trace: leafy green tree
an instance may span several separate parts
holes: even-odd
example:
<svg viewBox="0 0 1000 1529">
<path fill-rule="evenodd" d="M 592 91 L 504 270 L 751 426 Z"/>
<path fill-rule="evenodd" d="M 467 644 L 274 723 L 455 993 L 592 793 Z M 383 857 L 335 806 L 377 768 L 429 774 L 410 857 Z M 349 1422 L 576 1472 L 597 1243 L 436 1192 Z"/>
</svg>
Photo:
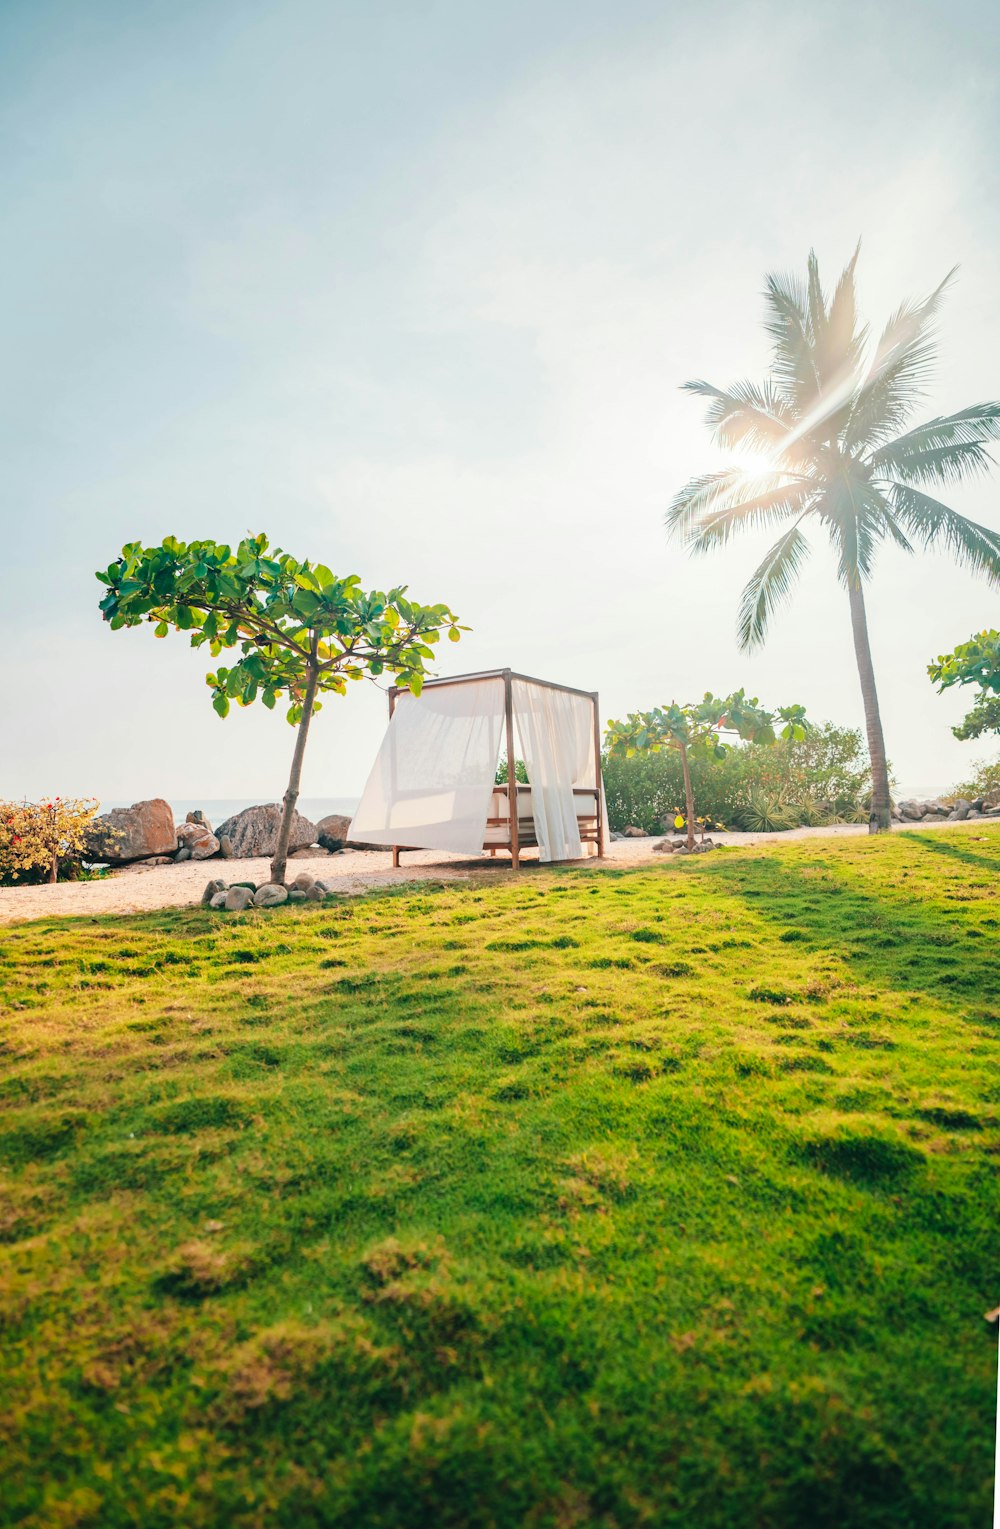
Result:
<svg viewBox="0 0 1000 1529">
<path fill-rule="evenodd" d="M 349 681 L 389 674 L 418 695 L 441 631 L 457 641 L 463 629 L 447 605 L 422 606 L 406 598 L 406 586 L 365 593 L 356 575 L 338 579 L 323 564 L 301 561 L 278 549 L 269 554 L 266 536 L 243 539 L 236 550 L 207 540 L 186 544 L 168 536 L 160 546 L 125 545 L 119 558 L 96 576 L 108 589 L 99 606 L 113 630 L 151 622 L 160 638 L 172 628 L 189 633 L 192 647 L 207 646 L 213 658 L 238 647 L 239 659 L 206 675 L 216 713 L 224 719 L 233 702 L 245 707 L 259 698 L 268 709 L 287 697 L 287 721 L 298 729 L 271 873 L 273 882 L 284 881 L 289 839 L 310 720 L 321 707 L 320 694 L 344 694 Z"/>
<path fill-rule="evenodd" d="M 738 621 L 739 644 L 747 650 L 764 640 L 772 614 L 789 593 L 810 549 L 808 527 L 828 535 L 837 554 L 839 578 L 848 595 L 873 777 L 871 832 L 890 828 L 890 783 L 868 631 L 865 594 L 880 546 L 887 542 L 910 553 L 915 546 L 943 547 L 970 569 L 1000 580 L 1000 532 L 967 519 L 925 491 L 928 486 L 953 484 L 987 471 L 992 463 L 986 445 L 1000 436 L 1000 402 L 979 403 L 899 433 L 925 389 L 935 354 L 934 327 L 950 276 L 924 301 L 904 303 L 890 319 L 874 347 L 857 313 L 855 287 L 856 250 L 829 299 L 822 289 L 816 256 L 810 253 L 805 284 L 791 276 L 768 275 L 766 283 L 767 330 L 774 344 L 771 374 L 760 384 L 744 381 L 723 389 L 699 380 L 685 384 L 686 389 L 711 400 L 707 420 L 720 446 L 752 453 L 762 461 L 759 473 L 738 466 L 696 477 L 677 494 L 666 516 L 668 528 L 698 553 L 725 545 L 734 533 L 790 522 L 751 576 L 743 592 Z"/>
<path fill-rule="evenodd" d="M 685 793 L 688 849 L 694 848 L 695 811 L 691 769 L 692 757 L 725 759 L 728 749 L 724 734 L 759 743 L 773 743 L 777 740 L 776 724 L 782 723 L 782 738 L 804 738 L 810 726 L 800 705 L 794 705 L 771 712 L 760 707 L 757 698 L 747 698 L 742 689 L 722 699 L 707 692 L 700 702 L 679 705 L 675 702 L 646 712 L 629 714 L 624 722 L 610 720 L 606 726 L 605 745 L 609 755 L 630 757 L 645 752 L 655 753 L 665 749 L 677 750 L 681 761 Z"/>
<path fill-rule="evenodd" d="M 952 729 L 955 737 L 964 740 L 977 738 L 988 732 L 1000 733 L 1000 631 L 985 629 L 947 655 L 942 655 L 928 667 L 929 676 L 938 684 L 939 694 L 953 685 L 976 685 L 980 689 L 973 706 L 961 724 Z"/>
</svg>

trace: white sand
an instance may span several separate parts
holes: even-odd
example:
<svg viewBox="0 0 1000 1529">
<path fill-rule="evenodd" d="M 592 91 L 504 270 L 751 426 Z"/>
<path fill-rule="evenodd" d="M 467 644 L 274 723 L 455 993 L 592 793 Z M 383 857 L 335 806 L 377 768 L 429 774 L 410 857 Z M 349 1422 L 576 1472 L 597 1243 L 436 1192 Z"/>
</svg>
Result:
<svg viewBox="0 0 1000 1529">
<path fill-rule="evenodd" d="M 120 870 L 104 879 L 88 882 L 0 889 L 0 924 L 36 918 L 70 915 L 90 916 L 114 913 L 134 913 L 198 903 L 209 878 L 260 883 L 270 879 L 268 859 L 214 860 Z M 350 895 L 385 884 L 426 879 L 460 878 L 474 871 L 509 875 L 509 861 L 505 856 L 473 858 L 428 851 L 404 853 L 401 869 L 393 870 L 390 851 L 344 851 L 337 855 L 289 860 L 289 880 L 302 869 L 323 878 L 335 892 Z M 776 834 L 732 833 L 715 835 L 718 845 L 743 845 L 805 838 L 822 839 L 867 835 L 867 824 L 816 828 L 800 828 Z M 670 865 L 672 857 L 652 854 L 657 838 L 619 840 L 609 844 L 606 859 L 577 862 L 596 867 L 646 861 Z M 933 831 L 944 827 L 974 832 L 988 826 L 982 819 L 964 823 L 930 823 L 894 825 L 894 831 Z M 531 858 L 525 865 L 529 869 L 538 862 Z"/>
</svg>

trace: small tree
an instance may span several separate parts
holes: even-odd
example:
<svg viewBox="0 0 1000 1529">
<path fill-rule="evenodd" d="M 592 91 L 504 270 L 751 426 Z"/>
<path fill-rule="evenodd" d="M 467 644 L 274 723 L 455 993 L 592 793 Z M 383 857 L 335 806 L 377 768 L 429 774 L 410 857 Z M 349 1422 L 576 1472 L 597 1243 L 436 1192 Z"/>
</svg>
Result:
<svg viewBox="0 0 1000 1529">
<path fill-rule="evenodd" d="M 57 883 L 61 863 L 83 850 L 87 831 L 96 815 L 99 803 L 94 799 L 56 798 L 35 802 L 0 802 L 0 884 L 40 880 L 43 876 L 51 883 Z"/>
<path fill-rule="evenodd" d="M 782 722 L 780 736 L 787 739 L 803 739 L 810 728 L 802 707 L 794 705 L 771 712 L 761 708 L 756 698 L 747 698 L 742 689 L 722 699 L 706 693 L 701 702 L 682 705 L 675 703 L 646 712 L 629 714 L 625 722 L 608 721 L 605 742 L 609 754 L 629 757 L 641 752 L 658 752 L 664 748 L 676 750 L 680 756 L 685 790 L 688 850 L 694 849 L 694 799 L 690 765 L 692 756 L 725 757 L 729 746 L 722 740 L 726 734 L 748 741 L 771 744 L 778 738 L 777 724 Z"/>
<path fill-rule="evenodd" d="M 960 724 L 952 729 L 956 738 L 963 740 L 977 738 L 988 732 L 1000 733 L 1000 631 L 984 630 L 928 666 L 928 674 L 938 685 L 939 694 L 952 685 L 975 685 L 980 688 L 973 707 Z"/>
<path fill-rule="evenodd" d="M 207 645 L 214 658 L 227 649 L 240 648 L 239 660 L 206 676 L 216 713 L 224 719 L 233 701 L 244 707 L 259 699 L 272 710 L 281 695 L 288 699 L 287 721 L 298 729 L 270 877 L 283 883 L 309 725 L 324 693 L 344 694 L 348 681 L 389 674 L 418 695 L 442 630 L 455 642 L 463 629 L 447 605 L 422 606 L 406 598 L 406 586 L 364 593 L 356 576 L 337 579 L 325 565 L 298 560 L 277 548 L 269 556 L 266 536 L 243 539 L 234 553 L 229 546 L 208 541 L 184 543 L 170 536 L 159 546 L 126 545 L 117 561 L 96 576 L 108 588 L 99 608 L 113 629 L 153 622 L 157 638 L 172 629 L 189 632 L 192 647 Z"/>
</svg>

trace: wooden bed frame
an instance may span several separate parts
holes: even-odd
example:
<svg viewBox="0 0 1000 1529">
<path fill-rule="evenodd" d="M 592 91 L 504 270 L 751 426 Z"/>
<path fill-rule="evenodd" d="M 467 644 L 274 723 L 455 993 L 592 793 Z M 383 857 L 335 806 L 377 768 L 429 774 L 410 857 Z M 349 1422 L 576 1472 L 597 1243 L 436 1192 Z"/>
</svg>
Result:
<svg viewBox="0 0 1000 1529">
<path fill-rule="evenodd" d="M 506 792 L 508 804 L 507 816 L 490 816 L 487 820 L 487 829 L 507 830 L 506 836 L 486 840 L 482 848 L 494 857 L 498 850 L 510 852 L 512 869 L 518 869 L 522 848 L 537 847 L 533 818 L 518 816 L 518 792 L 530 794 L 530 785 L 519 784 L 515 777 L 515 762 L 513 704 L 513 681 L 517 679 L 549 689 L 586 697 L 592 702 L 594 758 L 596 787 L 587 788 L 573 787 L 574 797 L 587 799 L 587 810 L 577 814 L 581 843 L 596 845 L 598 858 L 604 857 L 605 840 L 600 743 L 599 694 L 542 680 L 507 669 L 503 669 L 425 681 L 423 688 L 456 685 L 500 677 L 504 681 L 506 751 L 508 770 L 508 783 L 495 787 L 495 794 Z M 388 693 L 390 721 L 394 712 L 397 696 L 407 691 L 408 687 L 391 686 Z M 392 861 L 394 868 L 399 866 L 401 853 L 416 846 L 392 845 Z"/>
</svg>

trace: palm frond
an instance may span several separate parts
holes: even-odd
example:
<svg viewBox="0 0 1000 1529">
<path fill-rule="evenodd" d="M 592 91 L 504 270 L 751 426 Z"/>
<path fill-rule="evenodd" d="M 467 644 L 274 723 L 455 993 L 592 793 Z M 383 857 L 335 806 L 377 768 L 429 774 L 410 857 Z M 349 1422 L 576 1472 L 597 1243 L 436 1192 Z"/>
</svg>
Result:
<svg viewBox="0 0 1000 1529">
<path fill-rule="evenodd" d="M 705 513 L 689 532 L 686 542 L 688 549 L 695 553 L 702 553 L 724 545 L 739 531 L 760 528 L 803 513 L 816 487 L 811 481 L 799 478 L 784 479 L 782 475 L 771 475 L 771 480 L 747 479 L 745 496 L 734 495 L 729 501 Z M 764 486 L 767 481 L 772 482 L 770 487 Z"/>
<path fill-rule="evenodd" d="M 974 572 L 986 574 L 993 581 L 1000 582 L 1000 532 L 970 520 L 939 501 L 921 492 L 908 483 L 895 482 L 888 485 L 888 494 L 898 521 L 927 548 L 943 544 L 956 560 Z"/>
<path fill-rule="evenodd" d="M 943 297 L 955 274 L 953 269 L 932 293 L 921 302 L 903 304 L 890 318 L 878 342 L 865 379 L 845 413 L 843 436 L 845 448 L 852 450 L 867 443 L 879 444 L 898 430 L 922 395 L 933 371 L 937 345 L 934 325 Z"/>
<path fill-rule="evenodd" d="M 820 350 L 827 326 L 826 303 L 821 284 L 818 260 L 814 250 L 810 250 L 807 260 L 807 292 L 809 329 L 815 351 Z"/>
<path fill-rule="evenodd" d="M 771 547 L 742 592 L 737 627 L 738 641 L 741 648 L 747 651 L 763 642 L 771 618 L 775 610 L 789 595 L 796 576 L 809 553 L 809 541 L 796 524 Z"/>
<path fill-rule="evenodd" d="M 817 347 L 817 360 L 825 391 L 831 391 L 841 383 L 857 377 L 868 335 L 867 326 L 858 327 L 855 281 L 855 270 L 860 251 L 860 240 L 851 258 L 840 277 L 829 307 L 825 329 L 821 341 Z"/>
<path fill-rule="evenodd" d="M 700 475 L 692 479 L 675 495 L 664 517 L 664 523 L 670 533 L 686 534 L 696 520 L 727 494 L 737 489 L 747 476 L 743 469 L 734 467 L 716 472 Z"/>
<path fill-rule="evenodd" d="M 795 427 L 795 417 L 774 386 L 768 381 L 759 386 L 747 381 L 739 382 L 726 389 L 720 389 L 705 381 L 693 380 L 682 385 L 681 389 L 711 399 L 705 422 L 712 429 L 719 444 L 731 448 L 745 447 L 752 449 L 778 452 Z"/>
<path fill-rule="evenodd" d="M 906 482 L 957 482 L 990 469 L 994 462 L 986 448 L 986 443 L 1000 439 L 1000 402 L 988 402 L 975 405 L 952 415 L 932 419 L 921 427 L 880 446 L 868 458 L 868 464 L 875 477 L 897 477 Z"/>
<path fill-rule="evenodd" d="M 772 371 L 782 396 L 793 408 L 802 411 L 812 403 L 821 386 L 816 366 L 808 314 L 808 294 L 795 276 L 770 274 L 765 278 L 766 328 L 773 341 Z"/>
<path fill-rule="evenodd" d="M 830 479 L 816 501 L 816 515 L 827 523 L 833 543 L 838 553 L 838 577 L 846 587 L 856 586 L 871 575 L 878 546 L 889 536 L 905 550 L 912 550 L 898 521 L 893 518 L 892 509 L 878 487 L 852 470 L 847 463 L 842 463 L 839 471 Z"/>
</svg>

